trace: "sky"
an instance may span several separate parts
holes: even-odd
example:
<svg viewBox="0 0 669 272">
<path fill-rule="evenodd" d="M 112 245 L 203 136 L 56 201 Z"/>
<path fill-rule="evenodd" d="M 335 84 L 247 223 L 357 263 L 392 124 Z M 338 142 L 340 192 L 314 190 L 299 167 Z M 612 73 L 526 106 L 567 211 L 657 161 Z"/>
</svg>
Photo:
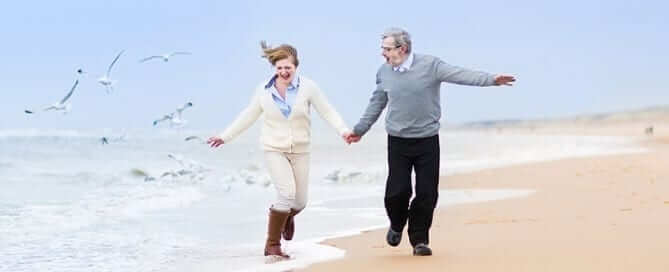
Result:
<svg viewBox="0 0 669 272">
<path fill-rule="evenodd" d="M 352 127 L 364 110 L 374 89 L 375 73 L 381 63 L 380 34 L 389 27 L 402 27 L 411 32 L 414 52 L 436 56 L 451 64 L 476 70 L 514 75 L 518 81 L 513 87 L 473 87 L 442 84 L 442 123 L 459 123 L 487 120 L 554 118 L 583 114 L 607 112 L 669 104 L 666 77 L 669 20 L 666 15 L 669 5 L 666 1 L 354 1 L 161 1 L 116 0 L 112 1 L 10 1 L 0 9 L 0 91 L 3 96 L 0 109 L 0 129 L 33 128 L 150 128 L 153 120 L 189 101 L 195 105 L 183 114 L 190 128 L 225 128 L 249 102 L 254 87 L 271 76 L 274 69 L 260 54 L 259 40 L 266 40 L 271 44 L 291 43 L 298 49 L 300 61 L 298 72 L 316 81 L 330 101 Z M 78 67 L 90 73 L 82 79 L 71 99 L 73 111 L 66 115 L 52 112 L 30 116 L 23 113 L 24 109 L 39 108 L 61 99 L 76 80 Z M 114 93 L 107 94 L 97 80 L 120 50 L 126 50 L 111 73 L 117 81 Z M 175 57 L 166 63 L 159 61 L 139 63 L 140 58 L 172 51 L 190 51 L 193 55 Z"/>
</svg>

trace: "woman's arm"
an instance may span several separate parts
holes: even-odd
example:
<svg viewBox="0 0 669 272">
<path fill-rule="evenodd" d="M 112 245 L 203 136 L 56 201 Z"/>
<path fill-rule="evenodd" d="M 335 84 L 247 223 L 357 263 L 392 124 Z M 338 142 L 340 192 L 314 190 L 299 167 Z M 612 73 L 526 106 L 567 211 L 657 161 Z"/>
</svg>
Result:
<svg viewBox="0 0 669 272">
<path fill-rule="evenodd" d="M 311 90 L 313 91 L 310 98 L 310 101 L 314 106 L 316 110 L 322 118 L 326 120 L 332 127 L 336 129 L 340 136 L 347 134 L 350 130 L 342 118 L 336 110 L 330 104 L 325 96 L 321 91 L 319 87 L 314 84 L 314 88 Z"/>
<path fill-rule="evenodd" d="M 223 132 L 217 136 L 225 143 L 227 143 L 235 138 L 240 134 L 250 127 L 260 116 L 263 111 L 261 106 L 260 99 L 260 93 L 256 93 L 249 104 L 237 117 Z"/>
</svg>

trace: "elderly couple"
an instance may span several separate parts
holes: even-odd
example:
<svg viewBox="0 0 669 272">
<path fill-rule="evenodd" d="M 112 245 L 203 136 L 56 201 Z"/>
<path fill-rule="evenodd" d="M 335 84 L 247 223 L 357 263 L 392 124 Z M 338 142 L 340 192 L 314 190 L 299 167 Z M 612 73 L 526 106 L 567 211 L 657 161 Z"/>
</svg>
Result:
<svg viewBox="0 0 669 272">
<path fill-rule="evenodd" d="M 277 197 L 270 207 L 264 256 L 290 257 L 281 250 L 281 239 L 292 240 L 294 232 L 294 219 L 306 206 L 309 180 L 310 136 L 310 110 L 311 106 L 336 130 L 346 143 L 358 142 L 376 121 L 384 109 L 389 108 L 386 117 L 388 172 L 384 199 L 386 211 L 390 222 L 386 238 L 388 245 L 396 246 L 400 244 L 404 227 L 408 224 L 408 236 L 415 256 L 433 255 L 429 245 L 429 233 L 438 196 L 440 147 L 438 135 L 441 115 L 440 100 L 440 87 L 442 82 L 476 86 L 488 86 L 511 85 L 515 80 L 513 76 L 492 74 L 469 70 L 451 65 L 433 56 L 414 53 L 409 33 L 400 28 L 391 28 L 382 33 L 382 54 L 386 61 L 378 70 L 376 77 L 376 88 L 373 92 L 368 106 L 358 123 L 351 131 L 337 112 L 328 102 L 318 85 L 312 80 L 296 73 L 299 63 L 297 51 L 293 46 L 285 44 L 272 48 L 261 42 L 263 53 L 275 69 L 275 74 L 258 85 L 250 103 L 224 132 L 207 140 L 211 147 L 218 147 L 231 141 L 250 126 L 262 115 L 263 119 L 261 138 L 267 168 L 273 184 L 277 191 Z M 413 192 L 411 176 L 415 170 L 415 197 L 410 201 Z"/>
</svg>

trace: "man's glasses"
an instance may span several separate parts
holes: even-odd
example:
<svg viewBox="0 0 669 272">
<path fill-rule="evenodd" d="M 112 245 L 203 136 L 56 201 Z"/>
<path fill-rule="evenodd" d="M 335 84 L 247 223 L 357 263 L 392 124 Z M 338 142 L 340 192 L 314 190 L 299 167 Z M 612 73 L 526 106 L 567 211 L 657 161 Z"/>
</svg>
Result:
<svg viewBox="0 0 669 272">
<path fill-rule="evenodd" d="M 385 52 L 389 52 L 393 50 L 394 49 L 400 48 L 402 46 L 398 45 L 397 46 L 391 47 L 386 47 L 382 46 L 381 49 Z"/>
</svg>

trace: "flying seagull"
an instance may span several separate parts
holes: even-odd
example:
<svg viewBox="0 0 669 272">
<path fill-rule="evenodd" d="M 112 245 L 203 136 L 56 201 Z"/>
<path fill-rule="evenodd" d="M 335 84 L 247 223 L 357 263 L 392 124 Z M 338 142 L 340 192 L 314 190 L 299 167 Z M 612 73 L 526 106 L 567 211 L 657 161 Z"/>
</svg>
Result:
<svg viewBox="0 0 669 272">
<path fill-rule="evenodd" d="M 98 81 L 101 84 L 105 87 L 107 93 L 109 93 L 113 91 L 113 85 L 116 81 L 111 79 L 111 71 L 114 65 L 118 60 L 120 56 L 124 53 L 124 50 L 121 50 L 109 66 L 107 70 L 106 74 L 99 78 Z"/>
<path fill-rule="evenodd" d="M 177 55 L 193 55 L 189 52 L 173 52 L 171 53 L 170 53 L 162 55 L 155 55 L 144 58 L 139 61 L 141 63 L 146 62 L 153 59 L 161 59 L 165 62 L 168 62 L 170 58 L 171 57 Z"/>
<path fill-rule="evenodd" d="M 176 108 L 175 112 L 171 112 L 173 113 L 163 115 L 161 118 L 153 121 L 153 126 L 157 126 L 160 122 L 168 120 L 170 121 L 170 126 L 173 127 L 180 127 L 186 124 L 188 122 L 182 118 L 182 113 L 185 109 L 193 106 L 193 103 L 189 102 L 188 102 L 183 105 Z"/>
<path fill-rule="evenodd" d="M 68 101 L 68 100 L 72 95 L 80 80 L 76 80 L 74 84 L 69 91 L 66 96 L 59 101 L 54 103 L 51 105 L 44 108 L 43 111 L 55 110 L 56 111 L 63 111 L 63 113 L 67 113 L 69 112 L 71 108 L 71 104 L 66 102 Z M 26 109 L 24 112 L 28 114 L 32 114 L 36 111 Z"/>
</svg>

